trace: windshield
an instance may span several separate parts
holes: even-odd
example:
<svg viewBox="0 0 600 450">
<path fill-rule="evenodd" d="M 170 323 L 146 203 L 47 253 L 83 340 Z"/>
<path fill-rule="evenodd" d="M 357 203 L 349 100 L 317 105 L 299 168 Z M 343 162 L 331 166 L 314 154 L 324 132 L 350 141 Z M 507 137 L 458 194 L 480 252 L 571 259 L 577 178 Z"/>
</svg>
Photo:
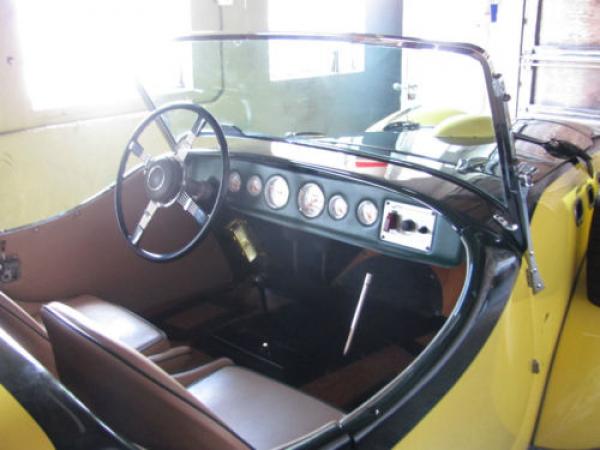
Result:
<svg viewBox="0 0 600 450">
<path fill-rule="evenodd" d="M 242 139 L 282 140 L 328 148 L 424 167 L 465 182 L 497 200 L 503 201 L 503 189 L 484 73 L 480 62 L 464 54 L 429 48 L 403 48 L 346 41 L 303 38 L 262 38 L 253 39 L 185 40 L 177 42 L 167 53 L 157 52 L 140 79 L 157 106 L 176 100 L 192 101 L 206 107 L 224 126 L 227 135 Z M 169 120 L 175 135 L 186 129 L 187 123 L 178 130 L 177 120 Z M 298 146 L 296 151 L 303 152 L 303 146 Z"/>
</svg>

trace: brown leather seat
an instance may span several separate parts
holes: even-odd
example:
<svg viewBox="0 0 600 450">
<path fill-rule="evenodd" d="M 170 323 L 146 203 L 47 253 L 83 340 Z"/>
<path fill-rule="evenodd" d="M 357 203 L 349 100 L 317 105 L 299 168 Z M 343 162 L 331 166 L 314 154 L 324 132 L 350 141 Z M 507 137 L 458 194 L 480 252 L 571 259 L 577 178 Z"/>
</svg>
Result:
<svg viewBox="0 0 600 450">
<path fill-rule="evenodd" d="M 230 360 L 223 358 L 185 373 L 170 376 L 140 353 L 106 336 L 88 319 L 64 304 L 52 303 L 43 307 L 42 316 L 54 348 L 58 370 L 62 381 L 93 410 L 114 429 L 138 444 L 150 449 L 227 449 L 252 448 L 263 449 L 280 447 L 342 417 L 341 412 L 309 396 L 243 368 L 233 365 Z"/>
<path fill-rule="evenodd" d="M 170 346 L 165 334 L 160 330 L 140 317 L 128 310 L 90 295 L 84 295 L 65 302 L 93 321 L 110 336 L 148 355 L 152 355 L 168 350 Z M 56 374 L 54 359 L 46 331 L 42 323 L 26 311 L 16 302 L 0 291 L 0 326 L 46 367 L 51 372 Z"/>
</svg>

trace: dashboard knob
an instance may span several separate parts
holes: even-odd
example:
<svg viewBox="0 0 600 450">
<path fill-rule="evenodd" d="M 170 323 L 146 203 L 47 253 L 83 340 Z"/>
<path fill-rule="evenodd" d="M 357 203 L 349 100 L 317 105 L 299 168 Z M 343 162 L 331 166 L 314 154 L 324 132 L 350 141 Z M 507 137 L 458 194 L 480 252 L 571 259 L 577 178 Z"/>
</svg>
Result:
<svg viewBox="0 0 600 450">
<path fill-rule="evenodd" d="M 400 225 L 401 230 L 405 232 L 412 232 L 416 230 L 417 226 L 417 225 L 413 220 L 409 219 L 405 220 L 403 220 Z"/>
</svg>

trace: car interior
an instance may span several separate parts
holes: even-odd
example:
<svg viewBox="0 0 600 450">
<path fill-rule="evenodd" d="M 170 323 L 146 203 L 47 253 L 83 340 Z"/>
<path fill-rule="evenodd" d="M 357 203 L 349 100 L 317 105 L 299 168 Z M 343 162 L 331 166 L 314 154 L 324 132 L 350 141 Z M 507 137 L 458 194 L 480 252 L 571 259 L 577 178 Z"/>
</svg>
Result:
<svg viewBox="0 0 600 450">
<path fill-rule="evenodd" d="M 441 215 L 428 222 L 424 215 L 433 211 L 402 194 L 333 175 L 312 173 L 288 163 L 285 167 L 238 153 L 232 153 L 227 189 L 222 206 L 201 244 L 186 256 L 166 265 L 148 262 L 133 253 L 119 235 L 112 210 L 114 191 L 112 187 L 75 210 L 34 228 L 23 228 L 10 235 L 9 245 L 17 249 L 27 272 L 0 297 L 0 324 L 107 423 L 139 444 L 156 449 L 177 441 L 182 448 L 197 448 L 198 441 L 208 446 L 272 448 L 294 441 L 335 422 L 368 400 L 412 364 L 444 324 L 458 300 L 465 281 L 464 251 L 457 235 Z M 179 208 L 164 208 L 143 238 L 145 244 L 159 250 L 180 245 L 195 234 L 196 221 Z M 123 191 L 130 227 L 143 212 L 145 190 L 140 169 L 127 175 Z M 297 202 L 305 186 L 317 186 L 330 201 L 314 219 L 309 217 L 314 212 L 299 210 Z M 214 178 L 214 153 L 194 155 L 191 172 L 198 182 Z M 268 184 L 278 177 L 285 179 L 290 198 L 285 206 L 275 210 L 267 199 Z M 361 226 L 358 207 L 366 199 L 384 207 L 380 226 Z M 207 212 L 215 202 L 216 188 L 206 195 L 206 185 L 193 196 Z M 336 218 L 331 199 L 337 195 L 349 203 L 341 221 Z M 379 238 L 401 233 L 418 237 L 401 246 Z M 40 248 L 52 252 L 52 242 L 59 246 L 53 265 L 44 264 Z M 173 409 L 172 423 L 189 424 L 170 429 L 161 411 Z M 259 196 L 253 193 L 252 177 L 261 181 Z M 429 236 L 427 252 L 420 249 L 422 235 Z M 147 430 L 160 417 L 156 434 Z M 151 387 L 137 377 L 153 381 Z"/>
<path fill-rule="evenodd" d="M 468 263 L 464 244 L 452 221 L 434 205 L 436 196 L 463 201 L 464 189 L 430 173 L 390 162 L 390 152 L 363 157 L 318 142 L 265 140 L 218 122 L 207 110 L 195 104 L 179 102 L 153 109 L 126 143 L 115 184 L 71 210 L 45 221 L 2 234 L 7 254 L 19 254 L 20 274 L 4 285 L 0 301 L 0 325 L 108 425 L 128 439 L 147 448 L 277 448 L 321 432 L 367 404 L 415 362 L 447 322 L 466 289 Z M 489 137 L 466 144 L 442 142 L 430 128 L 404 130 L 403 139 L 425 138 L 457 154 L 471 151 L 489 153 Z M 157 133 L 144 140 L 145 132 L 156 125 L 162 136 L 161 155 L 154 154 Z M 497 180 L 479 170 L 462 170 L 471 180 Z M 186 125 L 188 132 L 176 135 L 169 132 L 164 120 Z M 183 113 L 191 114 L 195 120 L 180 120 Z M 387 137 L 373 130 L 372 138 Z"/>
</svg>

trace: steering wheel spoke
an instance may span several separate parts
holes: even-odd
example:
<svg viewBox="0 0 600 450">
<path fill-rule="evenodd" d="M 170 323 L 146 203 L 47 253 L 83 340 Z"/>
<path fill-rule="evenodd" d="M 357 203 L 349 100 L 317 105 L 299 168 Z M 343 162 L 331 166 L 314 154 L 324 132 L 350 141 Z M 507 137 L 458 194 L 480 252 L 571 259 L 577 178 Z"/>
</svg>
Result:
<svg viewBox="0 0 600 450">
<path fill-rule="evenodd" d="M 207 236 L 211 225 L 223 204 L 229 170 L 229 156 L 227 143 L 223 130 L 211 113 L 201 106 L 191 103 L 172 103 L 152 111 L 138 126 L 127 144 L 120 163 L 115 188 L 115 211 L 119 229 L 129 245 L 138 256 L 154 262 L 166 262 L 174 260 L 188 253 Z M 185 212 L 191 215 L 198 224 L 198 230 L 187 242 L 175 250 L 167 252 L 153 252 L 142 245 L 144 232 L 158 209 L 172 207 L 175 203 L 179 204 Z M 214 134 L 222 162 L 221 175 L 217 186 L 202 186 L 198 191 L 203 198 L 212 203 L 210 209 L 205 211 L 185 190 L 188 180 L 192 179 L 188 172 L 194 168 L 185 160 L 196 139 L 206 126 L 210 126 Z M 156 122 L 162 130 L 168 128 L 163 116 L 175 110 L 191 112 L 195 120 L 188 132 L 176 144 L 168 139 L 169 151 L 157 156 L 151 156 L 139 142 L 141 134 Z M 144 170 L 137 173 L 143 177 L 145 194 L 149 201 L 133 232 L 129 232 L 123 207 L 123 194 L 126 171 L 131 154 L 145 163 Z M 172 136 L 168 129 L 164 137 Z"/>
<path fill-rule="evenodd" d="M 147 205 L 134 231 L 130 237 L 130 241 L 134 246 L 138 246 L 139 242 L 140 242 L 145 230 L 158 208 L 158 204 L 154 201 L 150 201 Z"/>
<path fill-rule="evenodd" d="M 195 139 L 196 139 L 203 129 L 207 123 L 206 119 L 199 114 L 196 120 L 190 130 L 185 133 L 182 138 L 179 142 L 176 149 L 176 156 L 180 161 L 184 161 L 186 157 L 189 150 L 191 150 Z"/>
<path fill-rule="evenodd" d="M 205 224 L 208 219 L 208 215 L 204 211 L 191 197 L 187 192 L 183 191 L 179 196 L 177 200 L 184 210 L 192 216 L 201 227 Z"/>
<path fill-rule="evenodd" d="M 129 145 L 128 148 L 131 153 L 132 154 L 143 161 L 145 163 L 146 163 L 150 162 L 151 158 L 145 151 L 142 145 L 136 140 L 132 140 Z"/>
</svg>

